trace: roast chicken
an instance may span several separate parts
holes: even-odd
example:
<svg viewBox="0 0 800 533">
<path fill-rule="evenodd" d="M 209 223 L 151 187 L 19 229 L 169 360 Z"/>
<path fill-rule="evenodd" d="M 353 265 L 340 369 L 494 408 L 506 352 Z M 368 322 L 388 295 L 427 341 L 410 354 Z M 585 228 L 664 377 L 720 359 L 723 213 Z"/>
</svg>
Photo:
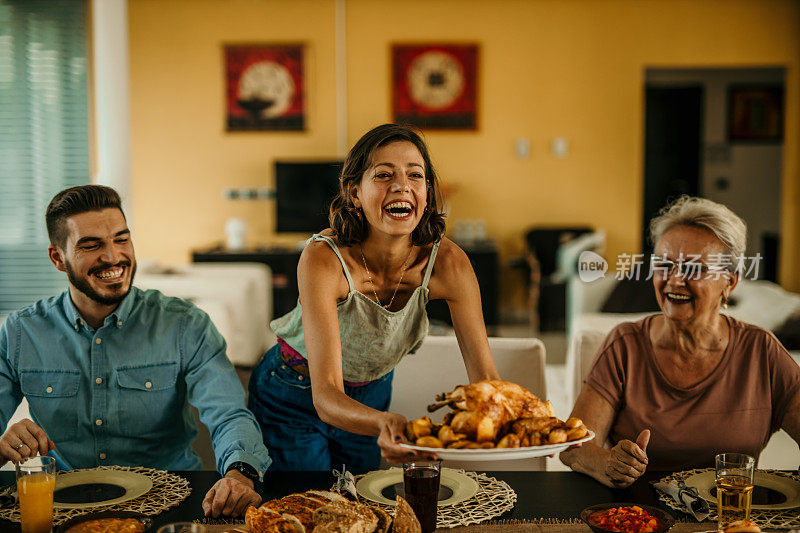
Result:
<svg viewBox="0 0 800 533">
<path fill-rule="evenodd" d="M 439 402 L 428 406 L 428 411 L 432 412 L 444 406 L 450 406 L 456 410 L 449 422 L 450 427 L 454 433 L 465 434 L 479 443 L 491 441 L 495 441 L 501 428 L 508 423 L 523 418 L 554 417 L 553 405 L 548 401 L 544 402 L 520 385 L 502 380 L 485 380 L 456 387 L 452 392 L 440 394 L 436 398 Z"/>
<path fill-rule="evenodd" d="M 468 385 L 458 386 L 452 392 L 436 395 L 438 402 L 428 406 L 429 413 L 448 405 L 452 410 L 445 415 L 441 424 L 434 423 L 428 416 L 406 422 L 405 437 L 417 446 L 432 448 L 466 449 L 513 448 L 536 446 L 548 444 L 561 444 L 582 439 L 590 432 L 579 418 L 570 418 L 565 422 L 555 418 L 553 406 L 549 401 L 543 401 L 518 384 L 499 380 L 485 380 Z"/>
</svg>

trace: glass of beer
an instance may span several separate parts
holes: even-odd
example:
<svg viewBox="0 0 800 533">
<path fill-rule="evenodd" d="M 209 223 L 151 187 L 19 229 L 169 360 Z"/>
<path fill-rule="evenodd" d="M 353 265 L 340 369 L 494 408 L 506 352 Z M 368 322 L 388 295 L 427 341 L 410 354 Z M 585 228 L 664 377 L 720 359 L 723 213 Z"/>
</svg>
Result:
<svg viewBox="0 0 800 533">
<path fill-rule="evenodd" d="M 718 505 L 718 525 L 721 530 L 731 523 L 736 521 L 749 519 L 753 489 L 755 459 L 749 455 L 737 453 L 724 453 L 716 456 L 716 485 Z"/>
<path fill-rule="evenodd" d="M 436 530 L 438 501 L 441 475 L 441 460 L 435 461 L 423 461 L 403 464 L 405 498 L 414 512 L 421 525 L 422 533 L 432 533 Z"/>
<path fill-rule="evenodd" d="M 21 533 L 50 533 L 53 528 L 53 499 L 55 483 L 55 460 L 51 457 L 45 456 L 43 457 L 32 457 L 16 465 L 16 479 L 21 518 Z"/>
</svg>

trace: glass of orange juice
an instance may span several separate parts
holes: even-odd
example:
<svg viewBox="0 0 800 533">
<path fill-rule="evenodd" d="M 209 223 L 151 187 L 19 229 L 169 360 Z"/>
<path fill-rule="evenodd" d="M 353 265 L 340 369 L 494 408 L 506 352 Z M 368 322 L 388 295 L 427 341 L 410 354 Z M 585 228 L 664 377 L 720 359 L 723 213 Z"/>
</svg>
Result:
<svg viewBox="0 0 800 533">
<path fill-rule="evenodd" d="M 21 533 L 50 533 L 53 528 L 53 498 L 55 483 L 55 460 L 51 457 L 45 456 L 43 457 L 32 457 L 16 465 L 16 479 L 21 518 Z"/>
</svg>

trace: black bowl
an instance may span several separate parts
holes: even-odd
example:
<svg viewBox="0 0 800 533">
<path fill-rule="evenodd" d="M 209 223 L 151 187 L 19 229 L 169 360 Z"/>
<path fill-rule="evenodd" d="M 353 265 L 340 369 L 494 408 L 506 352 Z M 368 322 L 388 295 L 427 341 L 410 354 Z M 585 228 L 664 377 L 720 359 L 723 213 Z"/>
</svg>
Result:
<svg viewBox="0 0 800 533">
<path fill-rule="evenodd" d="M 662 533 L 667 531 L 675 524 L 675 519 L 668 513 L 656 507 L 634 503 L 607 503 L 603 504 L 597 504 L 583 509 L 581 513 L 581 519 L 596 533 L 614 533 L 610 531 L 590 522 L 589 517 L 596 512 L 618 507 L 625 507 L 638 506 L 654 517 L 658 519 L 662 527 L 658 529 L 656 533 Z"/>
<path fill-rule="evenodd" d="M 97 512 L 93 512 L 81 515 L 73 518 L 55 528 L 55 533 L 65 533 L 71 527 L 90 520 L 106 518 L 133 518 L 138 520 L 143 523 L 145 532 L 150 531 L 153 525 L 153 519 L 150 517 L 141 513 L 130 511 L 101 511 Z"/>
</svg>

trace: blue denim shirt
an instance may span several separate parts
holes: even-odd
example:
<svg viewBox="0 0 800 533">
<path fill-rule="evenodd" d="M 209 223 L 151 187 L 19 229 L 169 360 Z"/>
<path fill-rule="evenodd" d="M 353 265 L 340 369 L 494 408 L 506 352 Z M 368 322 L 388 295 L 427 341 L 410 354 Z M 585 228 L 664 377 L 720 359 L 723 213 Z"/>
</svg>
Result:
<svg viewBox="0 0 800 533">
<path fill-rule="evenodd" d="M 243 461 L 263 474 L 271 462 L 254 416 L 246 408 L 244 390 L 226 354 L 226 343 L 206 314 L 185 300 L 167 297 L 155 290 L 141 291 L 135 287 L 96 331 L 83 321 L 67 292 L 12 313 L 0 327 L 0 427 L 3 432 L 23 396 L 27 398 L 33 419 L 57 445 L 53 453 L 64 468 L 85 468 L 103 465 L 137 465 L 170 470 L 200 469 L 200 459 L 189 447 L 198 431 L 189 406 L 194 405 L 211 434 L 219 472 L 223 473 L 234 461 Z"/>
</svg>

